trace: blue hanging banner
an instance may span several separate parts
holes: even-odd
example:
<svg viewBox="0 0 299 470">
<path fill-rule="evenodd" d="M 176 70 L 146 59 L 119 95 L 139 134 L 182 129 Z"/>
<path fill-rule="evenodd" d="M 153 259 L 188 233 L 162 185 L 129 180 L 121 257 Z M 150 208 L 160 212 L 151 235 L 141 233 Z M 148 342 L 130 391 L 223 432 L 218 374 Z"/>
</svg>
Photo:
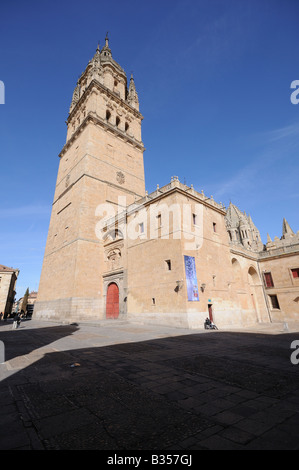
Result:
<svg viewBox="0 0 299 470">
<path fill-rule="evenodd" d="M 199 296 L 197 280 L 195 261 L 195 258 L 193 257 L 188 256 L 184 256 L 186 279 L 187 287 L 188 301 L 199 301 Z"/>
</svg>

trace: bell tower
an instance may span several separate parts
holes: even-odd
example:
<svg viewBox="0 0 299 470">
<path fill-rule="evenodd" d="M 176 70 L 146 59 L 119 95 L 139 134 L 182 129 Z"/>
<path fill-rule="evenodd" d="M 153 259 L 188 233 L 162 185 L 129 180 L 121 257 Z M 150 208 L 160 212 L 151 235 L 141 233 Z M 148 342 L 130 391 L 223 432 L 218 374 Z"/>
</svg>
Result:
<svg viewBox="0 0 299 470">
<path fill-rule="evenodd" d="M 143 118 L 139 111 L 139 101 L 133 77 L 128 86 L 126 73 L 112 57 L 107 35 L 103 49 L 98 45 L 95 54 L 78 80 L 72 98 L 67 122 L 67 135 L 66 142 L 59 155 L 60 160 L 51 217 L 35 311 L 36 318 L 67 320 L 72 319 L 97 319 L 104 318 L 103 282 L 102 276 L 104 267 L 103 248 L 102 241 L 97 238 L 95 229 L 97 224 L 96 209 L 99 204 L 107 203 L 117 205 L 120 196 L 127 206 L 145 195 L 145 187 L 143 157 L 144 147 L 141 136 L 141 125 Z"/>
</svg>

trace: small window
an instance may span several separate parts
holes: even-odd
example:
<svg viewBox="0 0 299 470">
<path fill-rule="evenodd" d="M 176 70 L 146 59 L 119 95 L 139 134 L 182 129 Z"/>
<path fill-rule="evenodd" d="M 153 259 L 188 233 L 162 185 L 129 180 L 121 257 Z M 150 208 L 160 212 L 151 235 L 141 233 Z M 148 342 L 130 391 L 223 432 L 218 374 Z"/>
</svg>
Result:
<svg viewBox="0 0 299 470">
<path fill-rule="evenodd" d="M 111 117 L 111 114 L 109 110 L 107 110 L 106 113 L 106 120 L 109 121 Z"/>
<path fill-rule="evenodd" d="M 120 123 L 120 119 L 117 115 L 116 120 L 116 126 L 118 127 Z"/>
<path fill-rule="evenodd" d="M 213 226 L 213 232 L 216 233 L 217 231 L 217 225 L 214 221 Z"/>
<path fill-rule="evenodd" d="M 270 298 L 272 309 L 280 309 L 280 306 L 278 300 L 277 295 L 271 295 L 269 296 Z"/>
<path fill-rule="evenodd" d="M 152 298 L 152 305 L 156 305 L 156 303 L 155 298 Z"/>
<path fill-rule="evenodd" d="M 192 215 L 193 225 L 196 225 L 197 223 L 197 218 L 196 214 L 193 213 Z"/>
<path fill-rule="evenodd" d="M 265 272 L 264 275 L 265 286 L 268 288 L 274 287 L 274 284 L 271 272 Z"/>
<path fill-rule="evenodd" d="M 160 213 L 157 217 L 158 223 L 158 227 L 161 227 L 162 223 L 161 219 L 161 215 Z"/>
<path fill-rule="evenodd" d="M 126 121 L 125 126 L 125 131 L 127 132 L 129 129 L 129 125 Z"/>
<path fill-rule="evenodd" d="M 292 276 L 294 279 L 299 278 L 299 268 L 295 268 L 297 269 L 292 269 L 291 268 Z"/>
<path fill-rule="evenodd" d="M 144 223 L 143 222 L 139 224 L 139 233 L 144 233 Z"/>
<path fill-rule="evenodd" d="M 166 269 L 169 271 L 171 271 L 172 267 L 171 269 L 171 260 L 165 260 L 166 265 Z"/>
</svg>

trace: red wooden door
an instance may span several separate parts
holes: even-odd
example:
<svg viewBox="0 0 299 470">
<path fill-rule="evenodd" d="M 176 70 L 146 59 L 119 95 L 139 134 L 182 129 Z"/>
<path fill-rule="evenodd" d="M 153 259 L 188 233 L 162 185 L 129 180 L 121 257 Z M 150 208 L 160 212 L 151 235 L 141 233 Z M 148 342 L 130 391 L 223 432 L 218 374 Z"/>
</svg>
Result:
<svg viewBox="0 0 299 470">
<path fill-rule="evenodd" d="M 213 315 L 212 304 L 208 304 L 208 308 L 209 316 L 210 321 L 213 322 Z"/>
<path fill-rule="evenodd" d="M 119 317 L 119 291 L 118 286 L 114 283 L 113 283 L 108 286 L 107 294 L 106 307 L 106 318 L 109 319 L 115 319 Z"/>
</svg>

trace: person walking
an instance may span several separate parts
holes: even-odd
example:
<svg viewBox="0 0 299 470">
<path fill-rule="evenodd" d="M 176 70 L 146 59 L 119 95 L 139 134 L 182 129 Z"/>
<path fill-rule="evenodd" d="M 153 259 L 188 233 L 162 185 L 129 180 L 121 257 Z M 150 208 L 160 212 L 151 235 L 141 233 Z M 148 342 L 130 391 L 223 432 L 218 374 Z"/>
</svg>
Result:
<svg viewBox="0 0 299 470">
<path fill-rule="evenodd" d="M 15 329 L 17 328 L 17 314 L 15 314 L 13 319 L 13 323 L 12 328 Z"/>
<path fill-rule="evenodd" d="M 19 312 L 15 314 L 13 322 L 13 327 L 11 328 L 16 329 L 20 326 L 21 320 L 21 316 Z"/>
<path fill-rule="evenodd" d="M 18 329 L 21 323 L 21 315 L 22 314 L 18 313 L 17 318 L 17 327 Z"/>
</svg>

